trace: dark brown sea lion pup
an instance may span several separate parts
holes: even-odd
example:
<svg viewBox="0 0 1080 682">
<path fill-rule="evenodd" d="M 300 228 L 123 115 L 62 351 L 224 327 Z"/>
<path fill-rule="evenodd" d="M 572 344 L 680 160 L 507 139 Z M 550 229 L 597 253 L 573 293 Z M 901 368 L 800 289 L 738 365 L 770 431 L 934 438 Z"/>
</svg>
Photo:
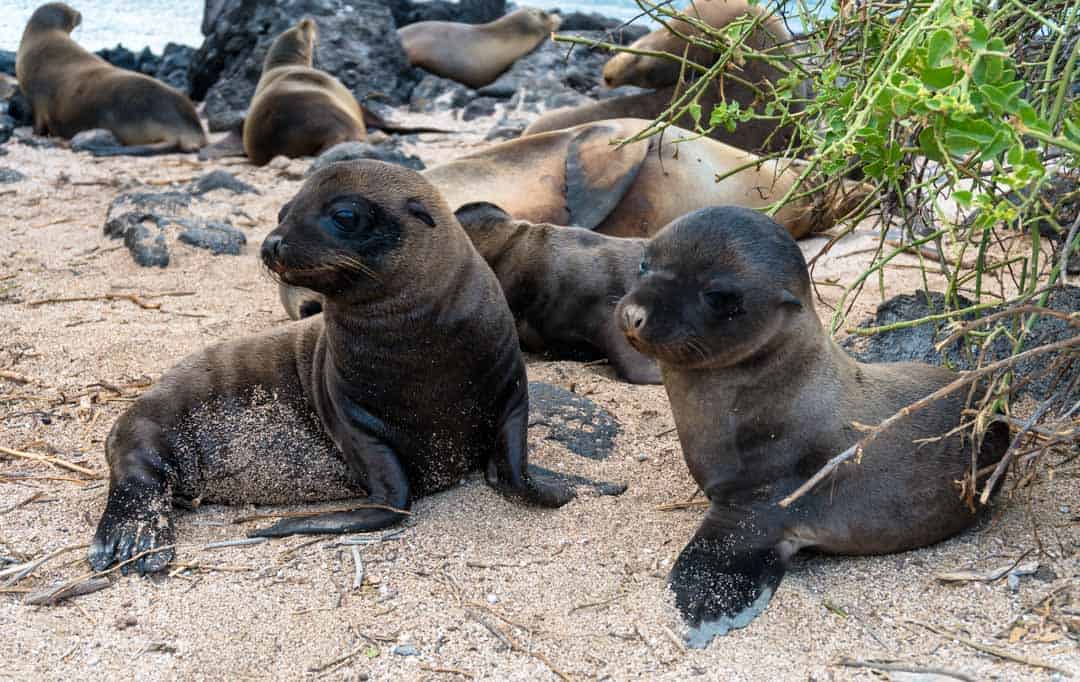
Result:
<svg viewBox="0 0 1080 682">
<path fill-rule="evenodd" d="M 16 70 L 20 88 L 30 102 L 33 112 L 35 134 L 70 138 L 83 130 L 106 129 L 113 133 L 124 147 L 94 150 L 95 155 L 146 155 L 170 152 L 192 152 L 206 144 L 206 135 L 192 103 L 181 93 L 161 82 L 144 75 L 117 68 L 80 47 L 68 34 L 82 22 L 80 13 L 62 2 L 41 5 L 31 16 L 18 47 Z"/>
<path fill-rule="evenodd" d="M 560 16 L 532 8 L 521 8 L 490 23 L 478 25 L 439 21 L 424 21 L 404 26 L 397 31 L 410 63 L 437 75 L 457 81 L 473 88 L 479 88 L 491 83 L 518 59 L 532 51 L 561 24 Z"/>
<path fill-rule="evenodd" d="M 314 20 L 305 17 L 294 27 L 282 33 L 272 44 L 266 55 L 261 76 L 243 125 L 243 145 L 249 159 L 256 165 L 264 165 L 278 155 L 290 157 L 313 156 L 341 142 L 366 139 L 364 112 L 352 93 L 339 80 L 311 66 L 318 35 Z"/>
<path fill-rule="evenodd" d="M 478 202 L 464 205 L 454 213 L 477 249 L 495 272 L 517 322 L 518 335 L 525 350 L 535 352 L 587 349 L 604 353 L 620 377 L 632 383 L 660 383 L 659 370 L 655 362 L 632 348 L 615 322 L 614 307 L 637 280 L 645 240 L 611 237 L 580 228 L 516 221 L 500 208 L 490 203 Z"/>
<path fill-rule="evenodd" d="M 814 311 L 809 275 L 801 250 L 780 226 L 757 212 L 733 206 L 697 211 L 670 224 L 647 244 L 639 283 L 620 303 L 616 314 L 629 340 L 640 352 L 658 359 L 689 471 L 712 503 L 703 523 L 675 564 L 669 578 L 677 605 L 692 629 L 691 643 L 704 647 L 713 636 L 747 624 L 764 608 L 782 578 L 788 558 L 805 547 L 836 554 L 877 554 L 903 551 L 939 542 L 973 525 L 978 515 L 966 506 L 956 486 L 972 463 L 969 443 L 953 432 L 962 421 L 963 395 L 956 395 L 908 416 L 867 447 L 860 464 L 840 467 L 828 482 L 785 508 L 777 504 L 832 458 L 865 436 L 855 424 L 875 425 L 956 378 L 948 369 L 915 363 L 861 364 L 848 357 L 824 331 Z M 986 433 L 978 459 L 979 467 L 998 461 L 1007 446 L 1008 429 L 1000 423 Z"/>
<path fill-rule="evenodd" d="M 662 135 L 617 147 L 612 142 L 631 137 L 649 126 L 649 120 L 622 119 L 585 124 L 574 128 L 518 138 L 425 170 L 423 174 L 436 186 L 453 209 L 478 200 L 496 204 L 516 219 L 560 225 L 573 225 L 620 237 L 649 237 L 673 219 L 697 209 L 724 203 L 762 209 L 786 196 L 800 175 L 800 163 L 782 159 L 760 160 L 753 154 L 672 126 Z M 870 187 L 849 181 L 833 184 L 837 191 L 824 191 L 789 202 L 775 217 L 796 238 L 830 228 L 865 197 Z"/>
<path fill-rule="evenodd" d="M 526 435 L 528 412 L 527 380 L 512 317 L 497 281 L 434 188 L 415 172 L 375 160 L 335 164 L 315 173 L 281 212 L 278 227 L 263 241 L 262 262 L 284 282 L 314 290 L 325 297 L 325 313 L 262 335 L 222 343 L 186 358 L 117 420 L 105 444 L 111 474 L 108 501 L 88 556 L 97 570 L 174 541 L 171 496 L 235 503 L 275 503 L 354 496 L 363 489 L 368 501 L 357 510 L 286 519 L 254 534 L 263 536 L 366 531 L 401 521 L 414 498 L 452 487 L 469 471 L 483 470 L 489 484 L 507 496 L 547 507 L 559 507 L 571 499 L 574 491 L 528 473 Z M 133 566 L 140 572 L 161 570 L 174 554 L 168 549 L 142 556 Z"/>
<path fill-rule="evenodd" d="M 686 91 L 697 74 L 675 61 L 648 55 L 623 52 L 612 57 L 603 68 L 603 80 L 608 87 L 627 85 L 650 88 L 651 92 L 611 98 L 580 106 L 551 110 L 526 128 L 524 135 L 566 128 L 592 121 L 631 117 L 655 120 Z M 751 5 L 744 0 L 696 0 L 683 12 L 720 30 L 739 20 L 757 20 L 759 24 L 745 41 L 746 45 L 775 57 L 788 69 L 796 67 L 790 60 L 793 38 L 780 18 L 761 5 Z M 736 102 L 743 108 L 763 112 L 773 85 L 784 76 L 784 71 L 772 62 L 756 59 L 728 65 L 729 76 L 722 74 L 704 90 L 699 100 L 704 125 L 717 103 Z M 667 20 L 677 34 L 663 27 L 635 41 L 629 48 L 641 51 L 672 54 L 708 68 L 715 63 L 717 53 L 694 44 L 688 46 L 682 35 L 701 39 L 703 31 L 682 20 Z M 711 131 L 710 137 L 740 148 L 757 152 L 775 152 L 787 148 L 794 134 L 793 126 L 778 128 L 774 120 L 753 119 L 739 123 L 733 132 L 721 124 Z M 693 117 L 688 112 L 673 123 L 688 129 L 694 129 Z M 796 104 L 793 111 L 802 109 Z"/>
</svg>

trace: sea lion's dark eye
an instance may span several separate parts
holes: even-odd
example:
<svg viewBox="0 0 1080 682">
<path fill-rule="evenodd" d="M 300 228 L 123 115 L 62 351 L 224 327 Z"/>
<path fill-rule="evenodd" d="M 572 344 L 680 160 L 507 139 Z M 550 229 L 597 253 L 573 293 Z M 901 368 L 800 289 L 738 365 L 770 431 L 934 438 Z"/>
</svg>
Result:
<svg viewBox="0 0 1080 682">
<path fill-rule="evenodd" d="M 639 276 L 642 276 L 649 272 L 649 267 L 647 261 L 643 258 L 639 265 Z"/>
<path fill-rule="evenodd" d="M 722 318 L 731 319 L 745 312 L 742 307 L 742 297 L 738 292 L 727 290 L 707 290 L 702 293 L 702 299 L 704 303 L 713 313 Z"/>
<path fill-rule="evenodd" d="M 343 231 L 349 232 L 355 230 L 357 226 L 357 214 L 352 208 L 343 208 L 335 211 L 331 216 L 336 226 Z"/>
</svg>

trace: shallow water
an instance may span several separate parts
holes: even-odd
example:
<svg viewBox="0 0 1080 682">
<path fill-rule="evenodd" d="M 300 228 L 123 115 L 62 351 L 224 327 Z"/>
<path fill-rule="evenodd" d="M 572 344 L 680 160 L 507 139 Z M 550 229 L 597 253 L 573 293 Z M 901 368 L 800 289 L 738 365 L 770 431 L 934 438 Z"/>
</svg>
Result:
<svg viewBox="0 0 1080 682">
<path fill-rule="evenodd" d="M 158 54 L 169 41 L 199 47 L 203 39 L 200 29 L 204 0 L 69 0 L 70 4 L 83 14 L 83 23 L 73 34 L 74 38 L 87 49 L 96 50 L 121 44 L 136 51 L 147 45 Z M 36 7 L 43 4 L 43 0 L 0 0 L 0 49 L 15 51 L 27 21 Z M 568 11 L 596 12 L 616 18 L 627 19 L 634 17 L 640 10 L 633 0 L 577 0 L 573 2 L 539 2 L 517 3 L 546 8 L 558 8 Z"/>
</svg>

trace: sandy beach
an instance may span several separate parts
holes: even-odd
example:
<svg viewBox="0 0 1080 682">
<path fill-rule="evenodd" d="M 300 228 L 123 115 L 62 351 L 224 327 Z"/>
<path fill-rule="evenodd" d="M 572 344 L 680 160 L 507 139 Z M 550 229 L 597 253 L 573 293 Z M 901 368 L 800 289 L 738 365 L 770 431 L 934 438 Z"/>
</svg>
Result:
<svg viewBox="0 0 1080 682">
<path fill-rule="evenodd" d="M 621 497 L 601 497 L 582 489 L 577 500 L 554 512 L 507 502 L 475 476 L 452 490 L 417 501 L 409 524 L 366 545 L 349 545 L 340 537 L 294 537 L 247 546 L 207 549 L 209 543 L 236 539 L 271 521 L 242 519 L 282 509 L 208 505 L 177 515 L 177 558 L 166 574 L 150 578 L 110 576 L 107 588 L 50 606 L 23 605 L 26 594 L 89 575 L 85 552 L 106 499 L 104 440 L 112 423 L 142 389 L 185 355 L 212 343 L 289 324 L 256 254 L 281 205 L 298 190 L 308 159 L 256 168 L 239 159 L 203 163 L 190 156 L 96 159 L 61 148 L 41 149 L 11 142 L 0 166 L 26 174 L 23 182 L 0 185 L 0 436 L 0 450 L 54 457 L 53 463 L 0 453 L 0 558 L 20 563 L 66 550 L 17 582 L 0 580 L 0 679 L 175 679 L 320 678 L 348 680 L 454 679 L 983 680 L 1064 679 L 1065 671 L 1080 675 L 1080 652 L 1065 628 L 1080 606 L 1080 494 L 1075 463 L 1009 497 L 1012 481 L 981 527 L 937 546 L 897 555 L 876 557 L 799 556 L 764 615 L 702 651 L 683 647 L 680 621 L 665 587 L 665 574 L 701 519 L 702 507 L 660 508 L 690 499 L 696 490 L 682 459 L 663 387 L 621 384 L 607 365 L 528 358 L 529 377 L 583 395 L 613 416 L 620 428 L 611 456 L 598 461 L 574 455 L 540 422 L 530 428 L 531 458 L 547 467 L 629 485 Z M 120 191 L 176 189 L 219 167 L 259 189 L 258 195 L 214 191 L 203 200 L 228 211 L 248 239 L 240 256 L 218 255 L 172 243 L 168 268 L 140 268 L 122 244 L 101 232 L 109 204 Z M 876 235 L 859 229 L 818 262 L 819 314 L 826 320 L 841 288 L 869 262 Z M 454 135 L 411 135 L 403 148 L 430 166 L 479 147 L 489 121 L 478 120 Z M 1032 564 L 1033 571 L 1012 580 L 941 582 L 941 573 Z M 915 290 L 923 282 L 914 257 L 900 256 L 888 272 L 886 295 Z M 854 304 L 852 324 L 872 314 L 883 294 L 872 284 Z M 855 666 L 868 660 L 955 677 L 922 677 Z M 809 257 L 822 248 L 825 236 L 800 243 Z"/>
</svg>

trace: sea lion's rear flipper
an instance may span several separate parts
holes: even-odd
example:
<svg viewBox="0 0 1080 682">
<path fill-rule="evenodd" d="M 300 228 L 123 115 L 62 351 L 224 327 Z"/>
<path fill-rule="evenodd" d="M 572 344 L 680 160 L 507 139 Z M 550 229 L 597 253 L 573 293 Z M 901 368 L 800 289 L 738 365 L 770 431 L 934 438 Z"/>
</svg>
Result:
<svg viewBox="0 0 1080 682">
<path fill-rule="evenodd" d="M 131 156 L 142 157 L 173 153 L 184 153 L 178 142 L 169 141 L 155 144 L 124 146 L 102 146 L 86 147 L 85 150 L 90 152 L 92 156 L 97 157 Z"/>
<path fill-rule="evenodd" d="M 203 147 L 199 152 L 198 156 L 199 160 L 214 160 L 229 157 L 243 157 L 247 155 L 243 145 L 243 141 L 242 124 L 239 128 L 229 131 L 227 135 L 220 140 Z"/>
<path fill-rule="evenodd" d="M 608 496 L 619 496 L 627 490 L 626 484 L 597 480 L 583 476 L 558 472 L 530 463 L 529 469 L 531 476 L 557 480 L 572 486 L 584 486 L 593 488 L 599 495 Z"/>
<path fill-rule="evenodd" d="M 457 131 L 441 128 L 425 126 L 407 126 L 393 123 L 386 120 L 379 115 L 362 106 L 363 118 L 364 125 L 369 128 L 375 128 L 386 132 L 410 134 L 413 133 L 438 133 L 451 134 Z"/>
<path fill-rule="evenodd" d="M 368 499 L 349 511 L 330 512 L 306 517 L 285 518 L 271 527 L 250 532 L 249 537 L 279 537 L 297 534 L 337 534 L 378 530 L 396 524 L 409 515 L 409 483 L 405 472 L 395 451 L 380 438 L 371 433 L 384 433 L 387 427 L 381 421 L 340 393 L 339 387 L 327 386 L 327 400 L 334 422 L 327 425 L 332 437 L 357 483 L 369 491 Z"/>
<path fill-rule="evenodd" d="M 648 153 L 648 141 L 644 140 L 621 146 L 612 145 L 613 140 L 637 132 L 615 123 L 601 123 L 582 128 L 570 142 L 566 160 L 566 205 L 570 218 L 569 224 L 588 229 L 594 229 L 614 210 L 635 180 Z"/>
</svg>

